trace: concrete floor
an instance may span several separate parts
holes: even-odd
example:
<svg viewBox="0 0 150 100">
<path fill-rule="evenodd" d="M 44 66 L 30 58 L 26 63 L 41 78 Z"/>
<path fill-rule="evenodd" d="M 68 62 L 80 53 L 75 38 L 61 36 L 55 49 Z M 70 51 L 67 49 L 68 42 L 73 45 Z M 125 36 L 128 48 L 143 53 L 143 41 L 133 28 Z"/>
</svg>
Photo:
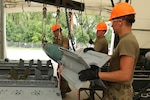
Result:
<svg viewBox="0 0 150 100">
<path fill-rule="evenodd" d="M 68 92 L 65 98 L 62 99 L 65 100 L 83 100 L 87 98 L 89 96 L 83 91 L 81 91 L 80 94 L 80 99 L 78 99 L 79 94 L 78 93 L 78 89 L 77 89 L 70 85 L 70 86 L 72 90 L 69 94 Z M 102 96 L 102 91 L 97 91 L 97 93 L 100 95 L 98 96 Z M 87 82 L 84 87 L 88 87 L 89 85 L 89 83 Z M 102 100 L 100 99 L 96 96 L 95 95 L 95 100 Z"/>
</svg>

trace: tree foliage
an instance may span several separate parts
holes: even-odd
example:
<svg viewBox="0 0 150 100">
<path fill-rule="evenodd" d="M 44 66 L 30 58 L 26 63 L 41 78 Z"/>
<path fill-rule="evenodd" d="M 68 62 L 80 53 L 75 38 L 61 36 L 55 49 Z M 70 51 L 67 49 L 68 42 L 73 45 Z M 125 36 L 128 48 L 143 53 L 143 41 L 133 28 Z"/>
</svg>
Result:
<svg viewBox="0 0 150 100">
<path fill-rule="evenodd" d="M 56 23 L 56 12 L 48 12 L 47 15 L 46 20 L 43 19 L 43 15 L 42 12 L 24 12 L 20 13 L 11 13 L 7 14 L 6 27 L 6 31 L 7 41 L 20 42 L 26 42 L 41 43 L 41 42 L 43 35 L 44 35 L 49 42 L 51 42 L 53 38 L 53 35 L 51 30 L 51 26 Z M 76 24 L 74 24 L 72 34 L 76 37 L 77 41 L 77 42 L 86 43 L 90 38 L 93 39 L 95 38 L 95 26 L 98 22 L 107 20 L 105 18 L 101 16 L 88 15 L 79 13 L 75 13 L 75 14 Z M 67 25 L 66 16 L 64 12 L 61 12 L 60 17 L 58 20 L 58 23 L 60 23 L 62 27 L 63 34 L 68 35 L 68 29 Z M 44 33 L 45 31 L 45 35 Z"/>
</svg>

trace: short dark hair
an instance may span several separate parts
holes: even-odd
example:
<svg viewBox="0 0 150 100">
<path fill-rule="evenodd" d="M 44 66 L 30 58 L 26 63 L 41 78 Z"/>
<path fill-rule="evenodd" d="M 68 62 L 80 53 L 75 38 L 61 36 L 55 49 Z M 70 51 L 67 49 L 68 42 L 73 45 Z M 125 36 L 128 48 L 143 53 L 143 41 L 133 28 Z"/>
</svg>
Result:
<svg viewBox="0 0 150 100">
<path fill-rule="evenodd" d="M 129 14 L 131 15 L 120 16 L 122 17 L 117 17 L 111 20 L 118 19 L 122 19 L 127 21 L 125 22 L 131 23 L 129 24 L 133 25 L 131 24 L 135 22 L 135 14 Z"/>
<path fill-rule="evenodd" d="M 63 30 L 60 28 L 54 31 L 54 32 L 58 30 L 61 32 Z"/>
<path fill-rule="evenodd" d="M 135 15 L 133 14 L 128 15 L 124 16 L 124 21 L 125 19 L 128 23 L 132 23 L 131 24 L 135 22 Z"/>
</svg>

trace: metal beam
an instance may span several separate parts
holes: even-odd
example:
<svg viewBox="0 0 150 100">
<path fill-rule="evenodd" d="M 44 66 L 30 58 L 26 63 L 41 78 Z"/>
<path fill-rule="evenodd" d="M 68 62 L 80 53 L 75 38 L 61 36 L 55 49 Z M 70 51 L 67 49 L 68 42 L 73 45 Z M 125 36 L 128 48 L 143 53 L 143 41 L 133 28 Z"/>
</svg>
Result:
<svg viewBox="0 0 150 100">
<path fill-rule="evenodd" d="M 82 3 L 70 0 L 26 0 L 24 1 L 29 1 L 27 2 L 31 1 L 40 3 L 52 5 L 60 7 L 68 8 L 76 10 L 84 11 L 84 7 L 85 7 L 84 3 Z"/>
<path fill-rule="evenodd" d="M 5 29 L 6 31 L 5 24 L 5 18 L 4 9 L 3 4 L 4 6 L 4 0 L 0 0 L 0 16 L 1 14 L 0 19 L 0 59 L 2 59 L 6 58 L 6 32 Z"/>
</svg>

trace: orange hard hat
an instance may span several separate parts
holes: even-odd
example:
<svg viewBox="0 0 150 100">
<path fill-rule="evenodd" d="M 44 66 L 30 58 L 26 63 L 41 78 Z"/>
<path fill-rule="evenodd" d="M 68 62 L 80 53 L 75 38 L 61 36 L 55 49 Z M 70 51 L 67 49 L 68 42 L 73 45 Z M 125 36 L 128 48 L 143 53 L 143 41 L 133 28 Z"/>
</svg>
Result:
<svg viewBox="0 0 150 100">
<path fill-rule="evenodd" d="M 110 17 L 109 21 L 110 20 L 111 20 L 115 18 L 123 16 L 132 14 L 136 14 L 136 13 L 134 9 L 129 3 L 123 2 L 118 4 L 112 9 L 112 11 Z"/>
<path fill-rule="evenodd" d="M 62 27 L 58 24 L 54 24 L 52 27 L 52 32 L 56 31 L 56 30 L 61 28 Z"/>
<path fill-rule="evenodd" d="M 99 22 L 96 27 L 96 30 L 107 30 L 107 27 L 105 22 Z"/>
</svg>

